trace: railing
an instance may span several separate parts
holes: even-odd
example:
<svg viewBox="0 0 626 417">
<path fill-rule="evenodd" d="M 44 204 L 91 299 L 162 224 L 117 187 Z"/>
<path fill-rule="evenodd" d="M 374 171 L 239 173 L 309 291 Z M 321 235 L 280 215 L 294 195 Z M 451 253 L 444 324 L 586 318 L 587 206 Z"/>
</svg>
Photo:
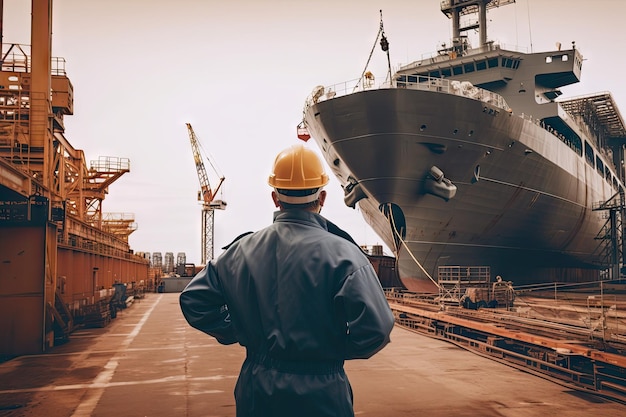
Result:
<svg viewBox="0 0 626 417">
<path fill-rule="evenodd" d="M 358 92 L 380 89 L 402 88 L 403 89 L 433 91 L 457 95 L 479 100 L 509 112 L 511 111 L 503 97 L 496 93 L 473 86 L 471 83 L 424 76 L 403 76 L 391 82 L 387 81 L 376 86 L 374 81 L 374 77 L 350 80 L 342 83 L 335 84 L 328 86 L 316 86 L 305 102 L 307 107 L 322 101 Z"/>
<path fill-rule="evenodd" d="M 103 172 L 113 172 L 130 171 L 130 158 L 123 158 L 108 156 L 100 156 L 98 160 L 94 160 L 90 161 L 90 168 L 92 171 Z"/>
<path fill-rule="evenodd" d="M 2 71 L 31 73 L 31 45 L 23 44 L 2 44 L 1 69 Z M 61 57 L 51 57 L 51 75 L 66 76 L 65 59 Z"/>
<path fill-rule="evenodd" d="M 504 50 L 517 52 L 525 54 L 529 52 L 528 48 L 515 45 L 508 45 L 491 41 L 484 45 L 477 47 L 473 47 L 468 44 L 462 52 L 462 56 L 466 56 L 479 55 L 494 51 Z M 418 60 L 412 62 L 405 65 L 400 65 L 398 70 L 404 70 L 418 68 L 426 65 L 449 61 L 450 59 L 450 55 L 442 52 L 453 52 L 454 48 L 450 47 L 443 50 L 433 52 L 423 53 Z"/>
</svg>

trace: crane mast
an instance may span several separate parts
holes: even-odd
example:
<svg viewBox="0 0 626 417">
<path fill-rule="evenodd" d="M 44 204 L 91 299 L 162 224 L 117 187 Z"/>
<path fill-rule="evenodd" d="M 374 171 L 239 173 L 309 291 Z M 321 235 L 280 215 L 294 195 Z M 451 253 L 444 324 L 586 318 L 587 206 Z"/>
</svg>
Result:
<svg viewBox="0 0 626 417">
<path fill-rule="evenodd" d="M 211 188 L 208 176 L 202 158 L 198 141 L 195 133 L 190 123 L 186 123 L 197 173 L 200 185 L 200 191 L 197 198 L 202 202 L 201 250 L 201 264 L 205 265 L 214 258 L 214 209 L 224 210 L 226 206 L 226 202 L 214 199 L 225 178 L 220 176 L 218 186 L 214 189 Z"/>
</svg>

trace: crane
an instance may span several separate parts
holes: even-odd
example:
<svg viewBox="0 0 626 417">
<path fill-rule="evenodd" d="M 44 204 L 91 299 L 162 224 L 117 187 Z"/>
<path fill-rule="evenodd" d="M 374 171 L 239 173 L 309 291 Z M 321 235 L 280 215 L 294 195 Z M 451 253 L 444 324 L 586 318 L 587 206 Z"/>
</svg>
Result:
<svg viewBox="0 0 626 417">
<path fill-rule="evenodd" d="M 211 189 L 208 176 L 201 156 L 199 143 L 195 133 L 190 123 L 186 123 L 188 131 L 194 159 L 200 185 L 200 191 L 198 194 L 198 200 L 202 202 L 202 217 L 201 240 L 201 264 L 206 265 L 208 261 L 212 260 L 214 256 L 214 209 L 224 210 L 227 203 L 221 200 L 216 200 L 215 197 L 225 178 L 219 175 L 219 182 L 215 190 Z M 217 173 L 215 167 L 211 164 L 215 172 Z"/>
</svg>

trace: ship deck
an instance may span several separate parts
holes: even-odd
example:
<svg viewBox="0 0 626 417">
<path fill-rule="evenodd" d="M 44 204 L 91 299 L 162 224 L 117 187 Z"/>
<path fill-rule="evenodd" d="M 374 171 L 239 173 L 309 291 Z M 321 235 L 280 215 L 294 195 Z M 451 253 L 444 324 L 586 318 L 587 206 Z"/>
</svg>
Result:
<svg viewBox="0 0 626 417">
<path fill-rule="evenodd" d="M 213 339 L 189 327 L 180 313 L 177 293 L 150 293 L 119 314 L 108 327 L 79 329 L 70 336 L 71 342 L 54 348 L 45 354 L 18 357 L 0 364 L 0 416 L 127 416 L 235 416 L 233 392 L 240 366 L 246 352 L 239 345 L 221 346 Z M 616 416 L 626 414 L 626 405 L 593 394 L 576 390 L 470 352 L 446 341 L 434 339 L 397 326 L 392 333 L 392 343 L 369 360 L 348 361 L 346 369 L 353 386 L 356 415 L 435 416 L 488 416 L 527 417 L 551 415 L 583 416 L 594 415 Z"/>
</svg>

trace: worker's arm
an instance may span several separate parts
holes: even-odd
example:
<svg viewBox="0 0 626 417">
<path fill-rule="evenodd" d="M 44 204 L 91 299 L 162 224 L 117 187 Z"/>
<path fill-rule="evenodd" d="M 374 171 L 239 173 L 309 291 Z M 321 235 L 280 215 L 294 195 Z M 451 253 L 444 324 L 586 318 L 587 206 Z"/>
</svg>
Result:
<svg viewBox="0 0 626 417">
<path fill-rule="evenodd" d="M 335 297 L 335 307 L 342 317 L 341 320 L 346 322 L 346 348 L 345 359 L 363 359 L 371 357 L 390 342 L 389 335 L 394 325 L 394 317 L 373 267 L 369 263 L 347 277 L 341 288 Z"/>
<path fill-rule="evenodd" d="M 210 263 L 194 277 L 180 295 L 179 302 L 184 316 L 191 326 L 203 332 L 216 338 L 219 343 L 224 344 L 232 344 L 237 342 L 231 322 L 227 306 L 221 291 L 221 287 L 214 266 Z"/>
</svg>

